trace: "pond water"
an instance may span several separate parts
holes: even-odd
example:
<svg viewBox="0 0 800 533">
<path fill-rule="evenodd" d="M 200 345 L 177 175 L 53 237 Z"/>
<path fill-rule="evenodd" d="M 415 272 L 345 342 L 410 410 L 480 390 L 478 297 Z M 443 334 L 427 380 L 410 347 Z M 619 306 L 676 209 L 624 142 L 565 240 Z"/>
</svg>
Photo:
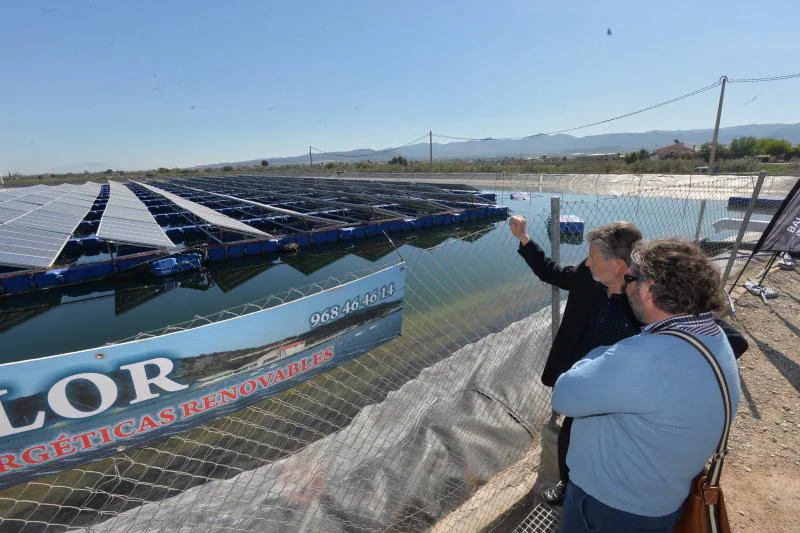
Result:
<svg viewBox="0 0 800 533">
<path fill-rule="evenodd" d="M 151 279 L 93 283 L 64 289 L 0 299 L 0 362 L 7 362 L 85 349 L 210 314 L 333 277 L 382 264 L 396 263 L 401 258 L 408 263 L 406 318 L 412 320 L 417 313 L 430 313 L 441 307 L 466 307 L 473 313 L 486 311 L 486 324 L 491 331 L 505 326 L 509 321 L 548 304 L 551 290 L 534 280 L 515 251 L 516 246 L 504 221 L 463 224 L 392 236 L 394 245 L 384 237 L 358 241 L 357 245 L 310 248 L 294 255 L 263 255 L 211 264 L 204 273 L 191 273 L 164 280 Z M 667 198 L 617 198 L 581 195 L 562 195 L 561 215 L 577 215 L 586 222 L 586 230 L 611 220 L 626 219 L 636 222 L 647 236 L 681 235 L 693 238 L 700 208 L 700 200 Z M 528 217 L 530 235 L 549 249 L 546 222 L 550 207 L 550 195 L 530 193 L 527 200 L 510 200 L 508 191 L 496 191 L 498 203 L 509 206 L 513 213 Z M 730 238 L 735 232 L 715 233 L 710 223 L 721 217 L 741 217 L 741 213 L 727 212 L 725 200 L 708 200 L 700 236 L 715 239 Z M 562 264 L 575 264 L 586 256 L 587 245 L 582 243 L 561 245 Z M 492 302 L 503 287 L 505 293 L 516 287 L 527 296 L 512 304 L 507 301 Z M 496 312 L 499 304 L 506 312 Z"/>
</svg>

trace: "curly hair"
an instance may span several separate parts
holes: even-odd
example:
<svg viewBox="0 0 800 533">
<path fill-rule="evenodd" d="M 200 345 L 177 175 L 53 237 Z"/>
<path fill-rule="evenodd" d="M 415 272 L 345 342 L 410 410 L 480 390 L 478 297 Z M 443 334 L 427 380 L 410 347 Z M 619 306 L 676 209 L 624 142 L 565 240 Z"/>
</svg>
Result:
<svg viewBox="0 0 800 533">
<path fill-rule="evenodd" d="M 722 293 L 721 278 L 719 271 L 696 244 L 683 239 L 671 238 L 638 242 L 632 253 L 632 268 L 645 280 L 653 281 L 650 291 L 658 308 L 671 314 L 689 314 L 694 315 L 704 312 L 722 310 L 725 301 Z"/>
<path fill-rule="evenodd" d="M 630 266 L 631 252 L 635 244 L 642 239 L 642 233 L 633 223 L 626 221 L 616 221 L 596 228 L 588 232 L 586 238 L 589 243 L 598 246 L 603 257 L 608 260 L 613 259 L 623 259 Z"/>
</svg>

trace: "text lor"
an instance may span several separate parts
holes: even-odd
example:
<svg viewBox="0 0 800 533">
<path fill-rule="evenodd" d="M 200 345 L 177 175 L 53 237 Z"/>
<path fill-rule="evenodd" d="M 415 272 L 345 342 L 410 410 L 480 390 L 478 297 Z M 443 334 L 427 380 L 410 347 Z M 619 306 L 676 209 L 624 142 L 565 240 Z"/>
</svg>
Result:
<svg viewBox="0 0 800 533">
<path fill-rule="evenodd" d="M 50 387 L 47 396 L 47 404 L 53 414 L 63 419 L 80 419 L 92 417 L 103 413 L 114 405 L 118 397 L 118 386 L 109 376 L 100 373 L 86 372 L 65 377 Z M 167 392 L 175 392 L 185 389 L 189 386 L 178 383 L 167 377 L 174 367 L 173 362 L 167 358 L 155 358 L 120 366 L 120 370 L 127 371 L 134 388 L 134 399 L 128 402 L 132 405 L 159 397 L 161 392 L 153 392 L 153 386 Z M 264 375 L 259 379 L 271 379 L 273 384 L 292 377 L 330 360 L 333 356 L 333 348 L 329 347 L 319 352 Z M 73 381 L 84 380 L 92 383 L 99 393 L 100 403 L 94 410 L 81 410 L 75 407 L 67 394 L 67 388 Z M 17 427 L 13 427 L 1 400 L 0 402 L 0 438 L 15 434 L 41 429 L 45 423 L 45 411 L 39 411 L 34 415 L 32 423 Z M 158 373 L 153 377 L 147 377 L 147 366 L 156 367 Z M 8 393 L 6 389 L 0 389 L 0 397 Z M 268 387 L 269 382 L 262 385 Z"/>
<path fill-rule="evenodd" d="M 35 465 L 120 441 L 170 425 L 179 419 L 184 419 L 236 402 L 297 375 L 302 374 L 333 359 L 334 355 L 333 347 L 328 347 L 324 350 L 282 367 L 247 380 L 182 403 L 178 406 L 163 408 L 155 414 L 145 415 L 137 419 L 129 418 L 112 425 L 108 425 L 75 435 L 63 434 L 53 441 L 30 446 L 19 453 L 0 454 L 0 474 L 30 465 Z"/>
</svg>

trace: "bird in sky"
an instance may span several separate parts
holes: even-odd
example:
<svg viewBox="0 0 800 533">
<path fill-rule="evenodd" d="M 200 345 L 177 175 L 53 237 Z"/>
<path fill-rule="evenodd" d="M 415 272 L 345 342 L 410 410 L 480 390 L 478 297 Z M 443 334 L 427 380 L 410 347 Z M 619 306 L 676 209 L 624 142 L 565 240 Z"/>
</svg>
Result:
<svg viewBox="0 0 800 533">
<path fill-rule="evenodd" d="M 612 35 L 612 31 L 611 28 L 607 28 L 607 36 L 611 36 Z"/>
</svg>

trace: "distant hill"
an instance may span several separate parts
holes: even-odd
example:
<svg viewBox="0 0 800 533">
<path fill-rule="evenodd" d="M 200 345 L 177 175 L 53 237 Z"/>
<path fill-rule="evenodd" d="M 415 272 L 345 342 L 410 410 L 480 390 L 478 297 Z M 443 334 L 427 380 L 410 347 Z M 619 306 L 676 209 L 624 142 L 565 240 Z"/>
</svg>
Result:
<svg viewBox="0 0 800 533">
<path fill-rule="evenodd" d="M 580 153 L 626 152 L 644 148 L 650 150 L 670 144 L 676 139 L 689 146 L 710 142 L 713 134 L 712 129 L 663 131 L 657 130 L 641 133 L 623 133 L 576 137 L 565 134 L 532 136 L 517 140 L 496 140 L 455 142 L 446 144 L 434 143 L 433 148 L 434 159 L 468 159 L 512 157 L 544 155 L 562 155 Z M 386 161 L 399 154 L 409 159 L 427 160 L 430 146 L 426 143 L 420 143 L 381 154 L 381 150 L 359 149 L 336 154 L 326 153 L 317 153 L 313 155 L 315 162 L 351 162 L 368 159 L 375 161 Z M 783 138 L 794 144 L 800 144 L 800 124 L 756 124 L 720 128 L 719 143 L 726 144 L 735 138 L 745 136 Z M 226 165 L 245 166 L 258 166 L 263 159 L 268 160 L 271 166 L 308 163 L 308 154 L 294 157 L 275 158 L 271 157 L 262 157 L 248 161 L 230 162 L 206 165 L 199 168 L 218 168 Z"/>
<path fill-rule="evenodd" d="M 92 173 L 105 171 L 110 168 L 117 168 L 113 165 L 102 161 L 90 161 L 82 163 L 61 166 L 51 169 L 52 173 L 64 174 L 70 172 L 75 173 L 84 172 L 84 171 Z"/>
</svg>

